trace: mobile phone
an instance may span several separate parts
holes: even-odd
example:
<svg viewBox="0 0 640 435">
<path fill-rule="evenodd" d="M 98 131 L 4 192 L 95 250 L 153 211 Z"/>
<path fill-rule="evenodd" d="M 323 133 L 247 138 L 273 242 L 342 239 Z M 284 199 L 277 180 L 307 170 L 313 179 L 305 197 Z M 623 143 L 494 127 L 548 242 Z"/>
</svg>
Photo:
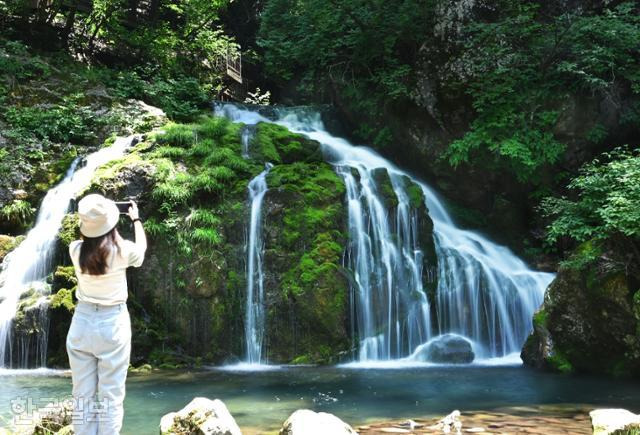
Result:
<svg viewBox="0 0 640 435">
<path fill-rule="evenodd" d="M 115 202 L 119 210 L 120 214 L 128 214 L 129 209 L 131 206 L 131 202 L 129 201 L 123 201 L 121 202 Z"/>
</svg>

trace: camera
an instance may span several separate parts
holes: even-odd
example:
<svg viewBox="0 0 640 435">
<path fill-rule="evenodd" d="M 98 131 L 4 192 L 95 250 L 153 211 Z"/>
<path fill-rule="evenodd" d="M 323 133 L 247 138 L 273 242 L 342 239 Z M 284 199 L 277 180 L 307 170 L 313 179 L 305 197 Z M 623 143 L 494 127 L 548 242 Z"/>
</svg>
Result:
<svg viewBox="0 0 640 435">
<path fill-rule="evenodd" d="M 131 206 L 131 202 L 129 201 L 117 201 L 115 203 L 119 210 L 120 214 L 128 214 L 128 211 Z"/>
</svg>

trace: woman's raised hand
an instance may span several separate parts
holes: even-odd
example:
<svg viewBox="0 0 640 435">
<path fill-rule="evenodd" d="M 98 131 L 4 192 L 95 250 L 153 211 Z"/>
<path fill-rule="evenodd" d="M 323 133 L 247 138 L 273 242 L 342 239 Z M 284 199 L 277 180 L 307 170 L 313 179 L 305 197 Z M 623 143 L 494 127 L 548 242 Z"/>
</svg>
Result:
<svg viewBox="0 0 640 435">
<path fill-rule="evenodd" d="M 135 201 L 131 200 L 130 203 L 131 204 L 128 210 L 128 214 L 131 220 L 133 221 L 137 219 L 139 219 L 139 212 L 138 207 Z"/>
</svg>

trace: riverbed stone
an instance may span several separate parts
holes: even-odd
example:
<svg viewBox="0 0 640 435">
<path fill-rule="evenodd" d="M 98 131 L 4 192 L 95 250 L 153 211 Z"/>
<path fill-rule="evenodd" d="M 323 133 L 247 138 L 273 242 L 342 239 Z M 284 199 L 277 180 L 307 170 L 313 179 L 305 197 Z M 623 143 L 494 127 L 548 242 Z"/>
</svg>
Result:
<svg viewBox="0 0 640 435">
<path fill-rule="evenodd" d="M 594 410 L 589 413 L 593 431 L 593 435 L 600 435 L 634 433 L 629 430 L 625 432 L 624 429 L 629 428 L 631 426 L 636 426 L 637 433 L 640 433 L 640 429 L 635 425 L 640 425 L 640 415 L 637 415 L 625 409 L 597 409 L 599 410 Z"/>
<path fill-rule="evenodd" d="M 163 435 L 188 433 L 192 434 L 213 435 L 241 435 L 240 429 L 224 403 L 218 399 L 213 400 L 202 397 L 196 397 L 191 402 L 178 412 L 169 413 L 163 416 L 160 423 L 160 434 Z"/>
<path fill-rule="evenodd" d="M 335 435 L 345 435 L 358 434 L 352 427 L 337 417 L 331 414 L 322 412 L 317 413 L 306 409 L 294 411 L 285 422 L 278 435 L 324 435 L 328 434 Z"/>
</svg>

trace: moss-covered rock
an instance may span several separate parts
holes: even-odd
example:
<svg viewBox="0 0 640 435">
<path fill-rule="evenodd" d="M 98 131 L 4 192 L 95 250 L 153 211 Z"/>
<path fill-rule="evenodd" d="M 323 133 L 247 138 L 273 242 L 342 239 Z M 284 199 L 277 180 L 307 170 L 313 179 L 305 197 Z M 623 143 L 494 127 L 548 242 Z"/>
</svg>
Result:
<svg viewBox="0 0 640 435">
<path fill-rule="evenodd" d="M 274 124 L 266 123 L 262 122 L 257 125 L 252 145 L 249 150 L 251 157 L 263 162 L 269 162 L 273 164 L 287 164 L 297 162 L 322 162 L 322 155 L 319 143 L 297 134 L 293 134 L 284 127 Z"/>
<path fill-rule="evenodd" d="M 640 373 L 640 357 L 639 346 L 640 318 L 637 314 L 638 287 L 631 275 L 608 255 L 603 254 L 585 259 L 585 249 L 592 249 L 583 245 L 571 260 L 561 267 L 556 278 L 548 288 L 543 311 L 538 312 L 534 318 L 534 332 L 525 345 L 523 356 L 524 363 L 566 371 L 574 370 L 583 372 L 604 373 L 612 375 L 636 375 Z"/>
<path fill-rule="evenodd" d="M 335 361 L 340 353 L 348 349 L 350 341 L 348 333 L 348 278 L 341 261 L 346 242 L 346 211 L 343 204 L 345 191 L 343 182 L 328 164 L 321 162 L 297 162 L 287 165 L 280 165 L 273 168 L 267 178 L 269 189 L 265 197 L 265 287 L 267 291 L 267 346 L 269 359 L 281 361 L 312 363 Z"/>
<path fill-rule="evenodd" d="M 16 237 L 5 235 L 0 234 L 0 264 L 4 260 L 5 256 L 17 246 L 25 237 Z"/>
</svg>

